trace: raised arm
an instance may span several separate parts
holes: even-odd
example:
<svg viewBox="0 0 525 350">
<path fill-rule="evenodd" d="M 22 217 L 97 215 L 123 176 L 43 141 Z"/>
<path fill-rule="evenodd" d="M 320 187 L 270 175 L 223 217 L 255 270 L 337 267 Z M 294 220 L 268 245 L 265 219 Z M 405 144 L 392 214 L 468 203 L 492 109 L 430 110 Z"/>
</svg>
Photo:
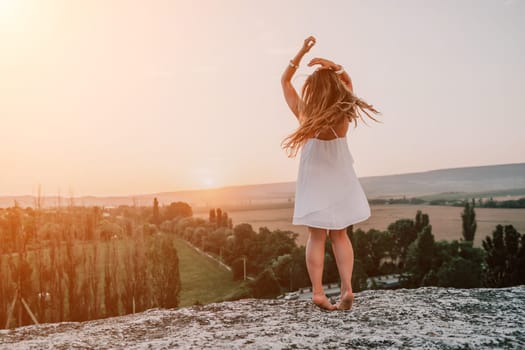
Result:
<svg viewBox="0 0 525 350">
<path fill-rule="evenodd" d="M 290 61 L 282 75 L 281 79 L 281 83 L 285 99 L 288 105 L 298 120 L 299 118 L 299 112 L 298 108 L 300 100 L 300 98 L 297 92 L 291 83 L 291 79 L 299 66 L 300 62 L 303 57 L 311 48 L 316 42 L 314 37 L 310 35 L 304 42 L 302 47 L 293 59 Z"/>
<path fill-rule="evenodd" d="M 322 58 L 313 58 L 308 64 L 308 66 L 312 66 L 318 64 L 320 65 L 319 69 L 330 69 L 336 72 L 344 85 L 353 93 L 353 87 L 352 82 L 350 77 L 341 65 L 335 63 L 329 60 Z"/>
</svg>

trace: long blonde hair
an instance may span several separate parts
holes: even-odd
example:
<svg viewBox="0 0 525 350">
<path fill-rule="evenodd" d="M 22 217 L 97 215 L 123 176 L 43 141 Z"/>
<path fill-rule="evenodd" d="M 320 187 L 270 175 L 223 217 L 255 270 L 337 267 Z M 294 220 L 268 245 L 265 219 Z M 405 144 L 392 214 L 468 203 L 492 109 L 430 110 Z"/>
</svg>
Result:
<svg viewBox="0 0 525 350">
<path fill-rule="evenodd" d="M 377 122 L 380 122 L 368 113 L 368 111 L 378 114 L 381 114 L 374 107 L 356 96 L 342 83 L 336 73 L 328 69 L 314 71 L 306 80 L 302 89 L 302 97 L 298 105 L 300 121 L 300 125 L 296 131 L 284 139 L 281 144 L 282 148 L 286 150 L 289 157 L 295 157 L 298 151 L 301 147 L 311 135 L 321 132 L 337 125 L 345 118 L 352 122 L 357 126 L 357 120 L 360 119 L 366 123 L 361 113 L 362 111 L 371 119 Z"/>
</svg>

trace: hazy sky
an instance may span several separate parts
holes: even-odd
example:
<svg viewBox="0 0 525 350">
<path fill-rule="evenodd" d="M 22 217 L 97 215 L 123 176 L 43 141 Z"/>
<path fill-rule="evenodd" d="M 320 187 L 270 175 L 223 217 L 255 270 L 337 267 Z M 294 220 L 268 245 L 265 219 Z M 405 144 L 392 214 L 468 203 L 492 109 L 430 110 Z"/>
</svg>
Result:
<svg viewBox="0 0 525 350">
<path fill-rule="evenodd" d="M 356 94 L 381 110 L 384 123 L 350 129 L 348 139 L 359 177 L 465 166 L 525 162 L 525 114 L 521 108 L 525 86 L 525 1 L 276 1 L 224 1 L 0 0 L 0 195 L 33 193 L 40 183 L 45 194 L 103 195 L 132 194 L 243 184 L 295 181 L 299 159 L 288 159 L 279 142 L 298 125 L 281 95 L 280 75 L 307 35 L 316 35 L 318 42 L 302 63 L 294 83 L 299 90 L 306 75 L 314 70 L 305 66 L 311 57 L 325 57 L 343 65 L 352 77 Z"/>
</svg>

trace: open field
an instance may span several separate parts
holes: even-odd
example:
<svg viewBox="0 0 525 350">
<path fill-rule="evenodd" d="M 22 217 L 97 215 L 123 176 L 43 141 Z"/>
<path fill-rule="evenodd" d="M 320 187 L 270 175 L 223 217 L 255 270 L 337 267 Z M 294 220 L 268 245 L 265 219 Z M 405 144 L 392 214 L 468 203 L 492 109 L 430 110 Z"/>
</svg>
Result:
<svg viewBox="0 0 525 350">
<path fill-rule="evenodd" d="M 355 228 L 366 230 L 373 228 L 381 230 L 385 230 L 391 222 L 404 218 L 414 218 L 418 209 L 430 215 L 430 220 L 436 240 L 452 240 L 461 238 L 461 217 L 462 207 L 419 205 L 398 205 L 377 205 L 371 206 L 372 212 L 371 218 L 364 222 L 355 225 Z M 292 225 L 293 207 L 284 208 L 250 210 L 228 211 L 228 215 L 232 218 L 234 225 L 245 222 L 251 224 L 256 231 L 260 226 L 265 226 L 272 230 L 276 229 L 289 230 L 299 233 L 298 244 L 302 245 L 306 243 L 308 232 L 306 227 Z M 475 238 L 475 246 L 481 246 L 481 242 L 486 236 L 491 234 L 497 224 L 512 224 L 521 233 L 525 233 L 525 209 L 508 209 L 476 208 L 478 226 Z M 208 217 L 203 212 L 195 216 Z"/>
</svg>

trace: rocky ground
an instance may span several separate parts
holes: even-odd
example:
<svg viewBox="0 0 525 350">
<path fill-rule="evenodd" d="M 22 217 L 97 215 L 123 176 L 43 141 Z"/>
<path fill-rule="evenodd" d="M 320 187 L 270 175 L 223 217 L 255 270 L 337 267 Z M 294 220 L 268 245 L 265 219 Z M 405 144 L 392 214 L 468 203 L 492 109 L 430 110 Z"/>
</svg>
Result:
<svg viewBox="0 0 525 350">
<path fill-rule="evenodd" d="M 194 349 L 395 349 L 403 348 L 432 349 L 525 349 L 525 286 L 502 289 L 483 289 L 463 290 L 436 288 L 423 288 L 412 290 L 380 291 L 368 291 L 357 294 L 353 309 L 348 312 L 325 312 L 313 306 L 309 301 L 261 300 L 252 299 L 171 310 L 154 309 L 138 314 L 80 323 L 62 323 L 23 327 L 13 330 L 0 330 L 0 349 L 120 349 L 167 349 L 171 348 Z"/>
</svg>

